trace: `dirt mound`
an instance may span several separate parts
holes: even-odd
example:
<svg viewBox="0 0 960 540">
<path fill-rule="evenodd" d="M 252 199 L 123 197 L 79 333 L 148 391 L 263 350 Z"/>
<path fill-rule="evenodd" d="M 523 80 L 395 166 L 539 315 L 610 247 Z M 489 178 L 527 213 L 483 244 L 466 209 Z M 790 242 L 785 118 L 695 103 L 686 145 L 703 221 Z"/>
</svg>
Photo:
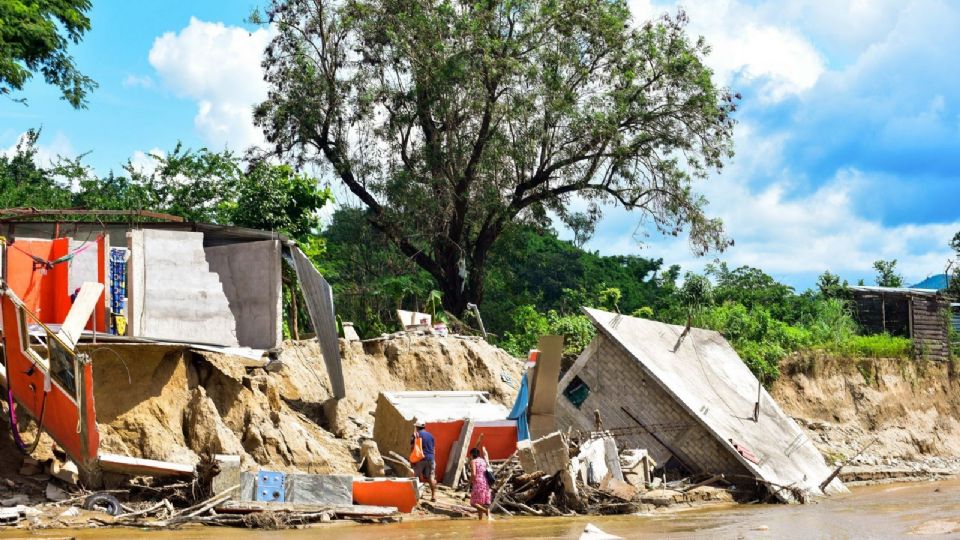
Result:
<svg viewBox="0 0 960 540">
<path fill-rule="evenodd" d="M 798 420 L 830 462 L 852 456 L 876 438 L 875 443 L 855 462 L 868 465 L 901 465 L 907 462 L 946 463 L 960 454 L 960 381 L 950 374 L 950 366 L 942 363 L 875 359 L 858 360 L 804 357 L 791 358 L 782 367 L 783 375 L 774 385 L 771 394 L 786 412 Z"/>
<path fill-rule="evenodd" d="M 394 337 L 358 342 L 340 341 L 347 397 L 339 404 L 340 414 L 354 418 L 354 423 L 371 424 L 378 394 L 383 391 L 426 390 L 475 390 L 488 392 L 491 399 L 509 408 L 513 405 L 524 368 L 523 362 L 480 339 L 451 336 L 446 337 L 403 335 Z M 282 394 L 285 400 L 321 403 L 331 397 L 330 385 L 323 364 L 319 345 L 316 341 L 286 342 L 280 358 L 283 367 L 277 372 Z"/>
<path fill-rule="evenodd" d="M 523 363 L 482 341 L 456 337 L 404 336 L 361 343 L 341 342 L 347 397 L 337 408 L 348 429 L 338 429 L 342 439 L 330 432 L 331 389 L 317 341 L 285 342 L 279 361 L 267 369 L 243 367 L 243 360 L 215 353 L 191 351 L 182 347 L 129 345 L 89 348 L 94 360 L 95 397 L 102 451 L 140 457 L 193 464 L 203 452 L 240 454 L 244 469 L 266 468 L 290 472 L 354 472 L 357 466 L 355 457 L 360 437 L 370 434 L 377 394 L 391 390 L 478 390 L 490 392 L 491 398 L 510 407 L 518 389 Z"/>
</svg>

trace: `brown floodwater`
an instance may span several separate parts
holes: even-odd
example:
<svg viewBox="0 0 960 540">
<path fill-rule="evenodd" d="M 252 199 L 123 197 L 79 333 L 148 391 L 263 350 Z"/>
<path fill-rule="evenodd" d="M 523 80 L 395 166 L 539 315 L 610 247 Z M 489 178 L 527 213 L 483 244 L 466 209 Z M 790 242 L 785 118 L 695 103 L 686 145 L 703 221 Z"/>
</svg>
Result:
<svg viewBox="0 0 960 540">
<path fill-rule="evenodd" d="M 216 528 L 194 528 L 177 531 L 148 531 L 129 529 L 63 530 L 53 531 L 0 531 L 0 538 L 55 538 L 74 537 L 78 539 L 117 540 L 130 538 L 196 540 L 223 538 L 242 540 L 280 539 L 285 540 L 314 539 L 376 540 L 399 539 L 409 540 L 454 538 L 465 540 L 550 538 L 559 539 L 576 539 L 587 523 L 592 523 L 608 533 L 628 538 L 758 538 L 775 540 L 821 538 L 897 538 L 917 534 L 952 533 L 960 538 L 960 479 L 947 481 L 884 485 L 856 488 L 849 494 L 806 505 L 724 505 L 659 515 L 561 518 L 503 518 L 491 523 L 472 520 L 430 520 L 381 525 L 332 524 L 303 530 L 279 531 L 258 531 Z"/>
</svg>

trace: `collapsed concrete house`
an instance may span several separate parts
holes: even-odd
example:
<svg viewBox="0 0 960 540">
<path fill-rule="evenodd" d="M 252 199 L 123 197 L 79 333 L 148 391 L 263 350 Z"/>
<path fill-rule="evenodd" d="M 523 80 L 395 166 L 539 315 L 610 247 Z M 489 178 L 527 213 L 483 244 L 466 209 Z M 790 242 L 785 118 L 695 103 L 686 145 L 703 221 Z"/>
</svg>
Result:
<svg viewBox="0 0 960 540">
<path fill-rule="evenodd" d="M 16 402 L 83 468 L 113 467 L 136 468 L 137 464 L 122 456 L 100 455 L 93 390 L 94 370 L 90 357 L 75 350 L 80 343 L 96 342 L 100 348 L 142 346 L 154 351 L 160 344 L 232 353 L 262 365 L 268 361 L 262 357 L 282 345 L 282 264 L 290 265 L 296 274 L 319 342 L 336 400 L 345 396 L 331 289 L 296 244 L 281 235 L 265 231 L 185 222 L 173 216 L 146 212 L 82 212 L 97 221 L 69 221 L 74 211 L 0 211 L 0 263 L 0 306 L 2 310 L 2 342 L 3 382 Z"/>
<path fill-rule="evenodd" d="M 914 355 L 933 360 L 945 362 L 949 360 L 949 329 L 951 304 L 941 290 L 912 287 L 908 288 L 900 288 L 865 286 L 851 286 L 850 290 L 852 295 L 855 318 L 864 332 L 868 334 L 878 334 L 885 333 L 895 336 L 912 338 L 914 345 Z"/>
<path fill-rule="evenodd" d="M 759 479 L 782 501 L 794 502 L 796 489 L 808 496 L 823 495 L 819 487 L 832 473 L 814 445 L 798 425 L 781 410 L 723 337 L 718 332 L 679 326 L 583 308 L 598 330 L 596 337 L 560 381 L 557 403 L 557 420 L 559 427 L 591 432 L 595 427 L 595 411 L 599 412 L 604 428 L 615 435 L 623 448 L 646 448 L 656 462 L 693 474 L 722 474 L 733 483 L 750 485 Z M 846 491 L 841 482 L 835 479 L 825 488 L 827 493 Z"/>
<path fill-rule="evenodd" d="M 424 421 L 427 431 L 434 435 L 436 443 L 435 451 L 436 477 L 441 482 L 447 470 L 455 471 L 454 467 L 448 467 L 452 454 L 462 454 L 453 456 L 454 461 L 462 459 L 468 449 L 477 446 L 480 439 L 491 460 L 500 460 L 509 458 L 517 448 L 517 421 L 507 419 L 508 410 L 501 405 L 489 401 L 482 391 L 408 391 L 380 393 L 377 404 L 373 436 L 382 454 L 388 455 L 391 451 L 405 457 L 411 452 L 410 439 L 415 430 L 415 421 Z"/>
</svg>

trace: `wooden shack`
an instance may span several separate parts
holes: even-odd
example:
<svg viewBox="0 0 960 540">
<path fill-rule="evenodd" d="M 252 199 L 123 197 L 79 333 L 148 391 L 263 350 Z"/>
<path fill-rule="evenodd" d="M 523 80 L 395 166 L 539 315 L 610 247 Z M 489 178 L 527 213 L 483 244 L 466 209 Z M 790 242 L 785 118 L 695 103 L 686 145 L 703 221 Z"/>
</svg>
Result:
<svg viewBox="0 0 960 540">
<path fill-rule="evenodd" d="M 853 301 L 854 316 L 865 334 L 877 334 L 884 333 L 913 339 L 915 356 L 940 361 L 949 360 L 948 315 L 950 304 L 940 291 L 932 289 L 910 288 L 895 288 L 864 286 L 850 287 Z"/>
</svg>

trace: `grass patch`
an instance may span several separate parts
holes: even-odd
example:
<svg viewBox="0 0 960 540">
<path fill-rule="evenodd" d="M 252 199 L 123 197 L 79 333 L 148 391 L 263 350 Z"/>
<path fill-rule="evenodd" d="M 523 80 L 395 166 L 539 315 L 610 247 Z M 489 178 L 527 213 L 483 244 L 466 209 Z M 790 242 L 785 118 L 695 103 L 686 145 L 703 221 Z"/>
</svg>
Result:
<svg viewBox="0 0 960 540">
<path fill-rule="evenodd" d="M 906 359 L 911 357 L 912 347 L 912 339 L 893 336 L 885 334 L 877 334 L 879 335 L 861 336 L 857 335 L 851 336 L 836 345 L 838 349 L 834 352 L 847 356 L 859 358 L 895 358 Z"/>
</svg>

